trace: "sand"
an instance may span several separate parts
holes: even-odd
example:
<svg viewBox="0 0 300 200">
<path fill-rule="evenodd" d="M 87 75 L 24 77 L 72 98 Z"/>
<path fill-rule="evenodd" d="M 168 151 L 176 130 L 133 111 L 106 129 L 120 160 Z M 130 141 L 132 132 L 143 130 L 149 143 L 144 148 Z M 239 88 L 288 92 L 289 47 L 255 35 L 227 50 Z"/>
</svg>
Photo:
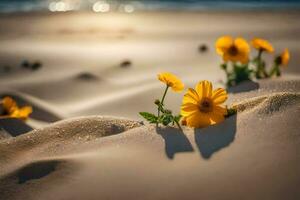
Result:
<svg viewBox="0 0 300 200">
<path fill-rule="evenodd" d="M 14 138 L 2 140 L 0 144 L 1 161 L 1 180 L 0 189 L 3 199 L 145 199 L 260 199 L 296 199 L 300 197 L 298 186 L 300 182 L 299 174 L 300 161 L 299 152 L 300 148 L 299 117 L 300 93 L 276 93 L 268 97 L 249 99 L 245 102 L 241 102 L 247 109 L 239 109 L 238 115 L 230 117 L 221 124 L 202 129 L 196 129 L 184 128 L 182 132 L 175 128 L 157 127 L 153 125 L 142 125 L 138 122 L 98 117 L 88 117 L 72 119 L 56 123 Z M 286 101 L 290 102 L 283 106 Z"/>
<path fill-rule="evenodd" d="M 0 15 L 0 34 L 0 66 L 11 66 L 10 72 L 0 72 L 0 96 L 11 95 L 22 105 L 29 104 L 33 106 L 34 113 L 26 123 L 18 120 L 0 120 L 0 156 L 0 199 L 44 200 L 59 199 L 188 199 L 299 199 L 300 169 L 300 83 L 299 68 L 300 60 L 298 11 L 285 12 L 189 12 L 162 12 L 126 14 L 111 14 L 99 15 L 88 13 L 69 13 L 56 15 L 43 13 Z M 180 131 L 174 127 L 158 127 L 141 122 L 138 111 L 154 111 L 153 100 L 161 95 L 164 86 L 156 80 L 156 73 L 169 70 L 181 77 L 188 87 L 193 87 L 199 80 L 208 79 L 216 86 L 223 86 L 219 81 L 225 78 L 218 66 L 220 59 L 214 52 L 213 45 L 216 38 L 224 34 L 244 35 L 248 40 L 255 36 L 265 37 L 272 41 L 279 52 L 285 47 L 289 47 L 292 57 L 289 67 L 283 70 L 283 77 L 244 83 L 229 90 L 228 104 L 237 106 L 238 113 L 217 125 L 201 129 L 184 128 Z M 34 72 L 18 67 L 23 59 L 40 60 L 44 67 Z M 183 94 L 168 93 L 167 103 L 174 111 L 178 111 Z M 208 45 L 208 52 L 200 54 L 197 47 L 204 43 Z M 126 60 L 133 62 L 126 67 L 119 67 Z"/>
</svg>

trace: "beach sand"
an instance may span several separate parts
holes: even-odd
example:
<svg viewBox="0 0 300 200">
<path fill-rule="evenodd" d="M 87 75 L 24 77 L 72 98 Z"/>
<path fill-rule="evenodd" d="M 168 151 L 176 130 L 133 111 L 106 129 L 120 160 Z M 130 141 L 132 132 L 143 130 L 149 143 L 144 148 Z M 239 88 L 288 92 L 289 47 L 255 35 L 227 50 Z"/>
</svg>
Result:
<svg viewBox="0 0 300 200">
<path fill-rule="evenodd" d="M 175 199 L 299 199 L 300 170 L 300 134 L 299 130 L 300 116 L 300 38 L 299 13 L 295 11 L 249 12 L 142 12 L 131 14 L 114 13 L 101 15 L 89 13 L 65 13 L 61 14 L 37 13 L 0 14 L 0 66 L 10 66 L 9 71 L 0 71 L 0 96 L 11 95 L 22 105 L 33 105 L 33 112 L 26 124 L 18 120 L 1 120 L 0 141 L 0 199 L 46 199 Z M 156 78 L 158 72 L 169 71 L 181 77 L 187 87 L 193 87 L 199 80 L 211 80 L 215 87 L 220 87 L 225 77 L 219 68 L 220 58 L 215 54 L 214 43 L 219 36 L 227 34 L 248 38 L 259 37 L 271 40 L 278 54 L 287 46 L 291 53 L 291 61 L 288 67 L 283 69 L 283 77 L 244 83 L 231 89 L 227 103 L 236 105 L 238 112 L 220 124 L 201 129 L 185 128 L 181 131 L 174 127 L 158 127 L 144 123 L 138 115 L 139 111 L 154 112 L 153 101 L 162 95 L 164 87 Z M 171 93 L 167 97 L 167 105 L 178 113 L 183 94 Z M 36 71 L 21 68 L 20 64 L 24 59 L 43 62 L 42 68 Z M 207 45 L 209 51 L 200 53 L 198 49 L 201 44 Z M 265 55 L 269 62 L 273 56 Z"/>
</svg>

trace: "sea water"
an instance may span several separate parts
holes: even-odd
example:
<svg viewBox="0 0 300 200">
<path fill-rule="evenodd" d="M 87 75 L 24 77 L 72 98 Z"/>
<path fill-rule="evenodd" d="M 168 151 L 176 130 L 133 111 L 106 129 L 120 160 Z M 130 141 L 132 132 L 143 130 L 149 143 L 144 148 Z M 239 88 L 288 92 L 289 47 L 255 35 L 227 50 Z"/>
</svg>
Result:
<svg viewBox="0 0 300 200">
<path fill-rule="evenodd" d="M 76 11 L 81 10 L 97 12 L 132 12 L 142 10 L 150 11 L 153 10 L 242 10 L 273 9 L 300 9 L 300 0 L 228 0 L 0 0 L 0 12 L 16 12 L 20 11 L 24 12 L 37 11 Z"/>
</svg>

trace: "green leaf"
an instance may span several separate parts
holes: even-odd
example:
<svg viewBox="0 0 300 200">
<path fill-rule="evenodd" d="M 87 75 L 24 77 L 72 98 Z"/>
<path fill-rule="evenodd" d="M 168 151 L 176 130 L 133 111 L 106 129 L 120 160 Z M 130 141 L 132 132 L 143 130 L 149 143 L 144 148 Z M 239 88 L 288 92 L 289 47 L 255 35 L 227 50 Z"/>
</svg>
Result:
<svg viewBox="0 0 300 200">
<path fill-rule="evenodd" d="M 151 113 L 145 112 L 139 112 L 139 114 L 149 122 L 152 123 L 157 123 L 158 121 L 158 117 Z"/>
<path fill-rule="evenodd" d="M 163 116 L 162 114 L 162 124 L 166 126 L 170 124 L 173 120 L 173 116 L 168 114 L 164 114 Z"/>
</svg>

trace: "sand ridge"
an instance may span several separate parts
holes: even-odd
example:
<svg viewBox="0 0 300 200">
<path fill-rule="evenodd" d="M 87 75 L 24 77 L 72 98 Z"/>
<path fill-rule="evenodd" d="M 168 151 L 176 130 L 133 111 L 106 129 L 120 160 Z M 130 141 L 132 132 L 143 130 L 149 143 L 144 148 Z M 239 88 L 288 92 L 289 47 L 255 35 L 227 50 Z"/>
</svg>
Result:
<svg viewBox="0 0 300 200">
<path fill-rule="evenodd" d="M 268 95 L 251 98 L 237 103 L 232 104 L 232 108 L 236 109 L 238 113 L 250 111 L 259 110 L 259 113 L 270 114 L 272 114 L 271 113 L 292 105 L 298 105 L 300 100 L 300 93 L 294 93 L 285 92 L 281 93 L 273 93 Z"/>
<path fill-rule="evenodd" d="M 56 153 L 66 149 L 69 146 L 75 146 L 79 143 L 87 141 L 94 140 L 99 137 L 103 137 L 114 134 L 120 133 L 134 127 L 141 126 L 140 122 L 130 120 L 96 116 L 90 116 L 66 120 L 52 124 L 43 128 L 37 129 L 17 137 L 4 138 L 0 143 L 1 148 L 0 152 L 3 156 L 0 158 L 1 162 L 9 162 L 13 160 L 17 162 L 21 157 L 23 162 L 28 159 L 32 159 L 32 156 L 37 152 L 44 154 L 39 150 L 44 149 L 48 149 L 44 151 L 48 152 Z M 3 174 L 6 170 L 3 166 L 1 172 Z M 11 149 L 12 146 L 16 146 L 14 150 Z M 7 170 L 11 170 L 8 167 Z"/>
</svg>

